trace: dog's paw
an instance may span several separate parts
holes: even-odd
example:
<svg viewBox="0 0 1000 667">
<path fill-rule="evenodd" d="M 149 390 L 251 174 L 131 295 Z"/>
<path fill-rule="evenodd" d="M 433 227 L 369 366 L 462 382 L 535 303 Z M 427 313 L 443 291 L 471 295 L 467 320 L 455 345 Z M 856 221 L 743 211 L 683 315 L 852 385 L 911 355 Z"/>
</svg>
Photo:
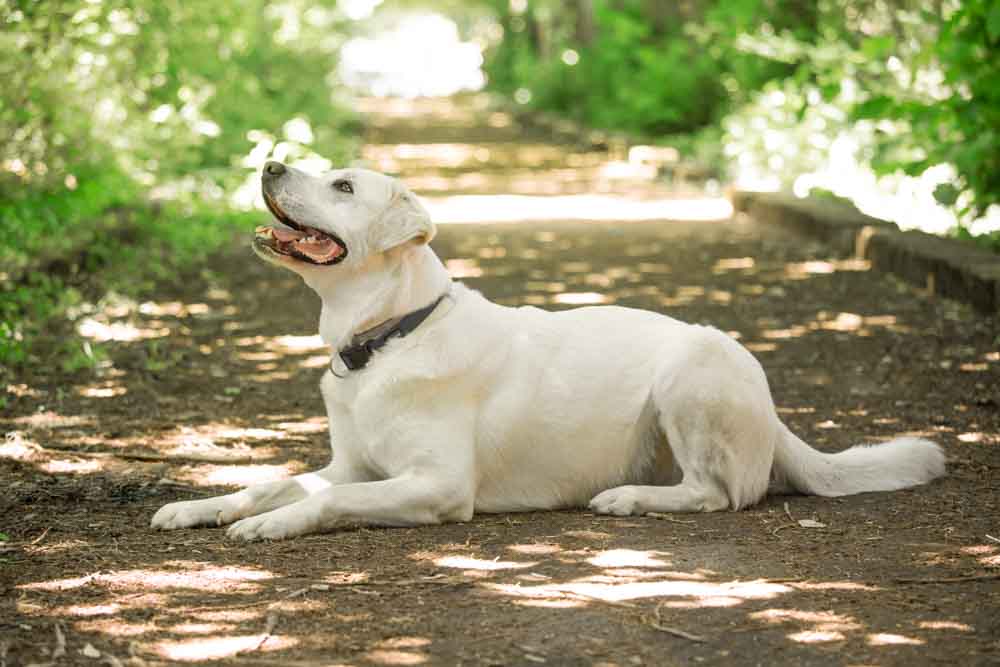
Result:
<svg viewBox="0 0 1000 667">
<path fill-rule="evenodd" d="M 266 539 L 271 540 L 285 539 L 297 536 L 307 532 L 300 522 L 288 517 L 288 513 L 280 509 L 243 519 L 231 525 L 227 530 L 227 537 L 231 539 L 249 541 Z"/>
<path fill-rule="evenodd" d="M 589 508 L 599 514 L 607 514 L 619 516 L 624 516 L 643 513 L 640 503 L 640 494 L 637 488 L 633 486 L 621 486 L 604 491 L 593 498 L 589 504 Z"/>
<path fill-rule="evenodd" d="M 199 500 L 176 502 L 163 506 L 154 515 L 150 524 L 153 529 L 170 530 L 200 526 L 218 526 L 233 521 L 232 511 L 228 504 L 217 498 L 208 498 Z"/>
</svg>

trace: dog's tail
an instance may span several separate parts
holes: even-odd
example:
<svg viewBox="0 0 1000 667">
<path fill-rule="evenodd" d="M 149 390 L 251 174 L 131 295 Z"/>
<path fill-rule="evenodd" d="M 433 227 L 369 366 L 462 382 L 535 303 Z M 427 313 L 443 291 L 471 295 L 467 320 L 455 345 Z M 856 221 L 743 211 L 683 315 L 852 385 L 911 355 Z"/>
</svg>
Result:
<svg viewBox="0 0 1000 667">
<path fill-rule="evenodd" d="M 945 455 L 937 444 L 920 438 L 902 437 L 877 445 L 859 445 L 838 453 L 830 454 L 815 450 L 781 424 L 775 451 L 771 485 L 771 492 L 792 492 L 829 497 L 848 495 L 865 492 L 897 490 L 926 483 L 945 474 Z"/>
</svg>

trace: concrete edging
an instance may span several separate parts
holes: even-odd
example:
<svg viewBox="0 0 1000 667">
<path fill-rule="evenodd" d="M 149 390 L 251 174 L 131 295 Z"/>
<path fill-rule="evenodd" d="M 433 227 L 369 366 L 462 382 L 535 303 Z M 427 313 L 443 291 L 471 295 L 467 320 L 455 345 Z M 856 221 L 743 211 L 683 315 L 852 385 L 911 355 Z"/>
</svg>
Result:
<svg viewBox="0 0 1000 667">
<path fill-rule="evenodd" d="M 827 242 L 839 253 L 869 260 L 875 269 L 890 272 L 912 284 L 925 289 L 930 293 L 965 302 L 986 313 L 997 313 L 1000 309 L 1000 256 L 963 241 L 944 238 L 917 231 L 902 231 L 893 223 L 867 216 L 848 205 L 839 202 L 796 198 L 788 195 L 739 191 L 730 195 L 734 209 L 751 215 L 756 219 L 783 225 Z"/>
</svg>

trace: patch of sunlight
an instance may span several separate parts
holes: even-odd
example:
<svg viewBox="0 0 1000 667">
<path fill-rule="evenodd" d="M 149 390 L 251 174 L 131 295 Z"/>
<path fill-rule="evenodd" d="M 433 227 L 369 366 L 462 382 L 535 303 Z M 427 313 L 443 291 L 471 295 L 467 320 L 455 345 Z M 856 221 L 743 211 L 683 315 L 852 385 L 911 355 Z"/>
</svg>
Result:
<svg viewBox="0 0 1000 667">
<path fill-rule="evenodd" d="M 98 342 L 106 342 L 110 341 L 125 342 L 166 337 L 171 333 L 167 327 L 151 328 L 141 328 L 134 325 L 122 322 L 117 322 L 106 324 L 89 317 L 81 320 L 76 327 L 77 333 L 82 337 Z"/>
<path fill-rule="evenodd" d="M 667 567 L 671 565 L 657 556 L 668 556 L 668 553 L 655 551 L 638 551 L 627 549 L 614 549 L 601 552 L 597 556 L 587 559 L 588 563 L 598 567 L 616 568 L 621 567 Z"/>
<path fill-rule="evenodd" d="M 420 652 L 413 652 L 396 650 L 376 649 L 363 654 L 366 659 L 377 664 L 390 665 L 414 665 L 423 664 L 428 661 L 428 657 L 424 654 Z"/>
<path fill-rule="evenodd" d="M 274 352 L 266 351 L 264 352 L 241 352 L 236 356 L 240 359 L 248 361 L 273 361 L 281 359 L 281 355 Z"/>
<path fill-rule="evenodd" d="M 102 618 L 98 619 L 78 621 L 73 624 L 74 629 L 83 632 L 95 632 L 116 637 L 133 637 L 157 631 L 156 624 L 149 622 L 130 622 L 117 618 Z"/>
<path fill-rule="evenodd" d="M 507 549 L 518 553 L 532 555 L 541 555 L 561 552 L 562 548 L 554 544 L 532 543 L 533 544 L 519 544 L 508 546 Z"/>
<path fill-rule="evenodd" d="M 607 303 L 613 300 L 606 295 L 594 292 L 566 292 L 564 293 L 555 294 L 549 299 L 552 303 L 572 305 L 591 305 Z"/>
<path fill-rule="evenodd" d="M 772 352 L 778 349 L 777 344 L 773 343 L 749 342 L 744 345 L 748 350 L 757 353 Z"/>
<path fill-rule="evenodd" d="M 273 343 L 276 344 L 285 350 L 291 352 L 316 351 L 327 347 L 318 334 L 316 335 L 301 336 L 289 335 L 279 336 L 272 339 Z"/>
<path fill-rule="evenodd" d="M 742 603 L 744 599 L 728 596 L 709 596 L 699 598 L 693 601 L 676 600 L 663 603 L 664 607 L 675 609 L 691 609 L 714 608 L 722 608 L 736 606 Z"/>
<path fill-rule="evenodd" d="M 19 432 L 10 432 L 0 443 L 0 458 L 23 461 L 31 460 L 37 455 L 41 454 L 41 448 L 38 444 L 26 439 Z"/>
<path fill-rule="evenodd" d="M 83 617 L 113 615 L 119 613 L 122 608 L 117 604 L 97 604 L 95 605 L 72 605 L 56 609 L 53 613 L 58 616 L 70 616 Z"/>
<path fill-rule="evenodd" d="M 989 370 L 989 366 L 986 362 L 982 362 L 972 363 L 968 362 L 960 364 L 959 369 L 964 372 L 985 372 Z"/>
<path fill-rule="evenodd" d="M 153 302 L 145 302 L 139 305 L 138 309 L 140 313 L 146 315 L 161 316 L 184 317 L 190 314 L 206 314 L 209 310 L 207 304 L 200 303 L 194 304 L 188 304 L 176 301 L 159 303 Z"/>
<path fill-rule="evenodd" d="M 465 556 L 445 556 L 436 559 L 433 561 L 436 566 L 460 569 L 488 571 L 514 569 L 522 569 L 532 567 L 538 564 L 537 562 L 521 562 L 479 559 Z"/>
<path fill-rule="evenodd" d="M 220 592 L 257 592 L 261 586 L 250 582 L 271 579 L 275 575 L 263 570 L 231 566 L 216 566 L 201 562 L 183 561 L 174 561 L 166 564 L 187 568 L 182 570 L 150 569 L 139 569 L 103 572 L 79 577 L 53 580 L 21 585 L 17 587 L 26 590 L 64 591 L 82 587 L 94 583 L 113 589 L 135 590 L 184 588 L 198 590 L 210 589 Z"/>
<path fill-rule="evenodd" d="M 315 369 L 320 368 L 325 368 L 330 362 L 330 357 L 325 354 L 320 355 L 312 355 L 301 361 L 298 365 L 303 368 Z"/>
<path fill-rule="evenodd" d="M 15 423 L 28 426 L 32 428 L 47 429 L 74 426 L 90 425 L 95 420 L 91 417 L 61 415 L 51 411 L 41 411 L 28 416 L 20 417 L 13 419 Z"/>
<path fill-rule="evenodd" d="M 217 610 L 208 610 L 198 611 L 190 613 L 192 617 L 200 620 L 211 621 L 234 622 L 232 623 L 254 620 L 260 618 L 264 613 L 259 610 L 247 609 L 221 609 Z"/>
<path fill-rule="evenodd" d="M 980 432 L 968 432 L 957 435 L 958 440 L 965 443 L 978 443 L 984 441 L 984 433 Z"/>
<path fill-rule="evenodd" d="M 379 641 L 375 646 L 379 648 L 400 648 L 407 649 L 424 647 L 431 645 L 431 640 L 425 637 L 409 636 L 400 636 L 386 639 Z"/>
<path fill-rule="evenodd" d="M 210 424 L 194 428 L 183 426 L 178 433 L 163 436 L 157 441 L 158 448 L 164 455 L 182 457 L 212 463 L 240 463 L 275 455 L 275 450 L 268 451 L 260 448 L 253 450 L 242 441 L 243 438 L 263 440 L 280 439 L 285 437 L 285 433 L 263 429 L 238 429 L 218 424 Z M 230 445 L 223 447 L 216 444 L 216 439 L 238 441 Z"/>
<path fill-rule="evenodd" d="M 328 427 L 326 417 L 311 417 L 302 421 L 292 422 L 278 422 L 276 425 L 289 433 L 305 434 L 314 433 L 318 433 L 326 431 Z"/>
<path fill-rule="evenodd" d="M 25 384 L 7 384 L 5 390 L 6 392 L 18 397 L 23 397 L 40 398 L 47 394 L 45 391 L 32 388 Z"/>
<path fill-rule="evenodd" d="M 945 630 L 954 630 L 962 632 L 971 632 L 975 629 L 973 627 L 964 623 L 953 621 L 922 621 L 917 625 L 922 629 Z"/>
<path fill-rule="evenodd" d="M 170 631 L 177 634 L 198 635 L 210 634 L 216 632 L 231 630 L 237 627 L 237 624 L 225 623 L 217 623 L 205 622 L 201 623 L 191 622 L 182 622 L 171 627 Z"/>
<path fill-rule="evenodd" d="M 227 637 L 200 638 L 185 640 L 167 640 L 145 645 L 145 649 L 168 660 L 184 662 L 201 662 L 207 660 L 216 660 L 235 657 L 239 654 L 250 651 L 261 652 L 287 649 L 298 644 L 298 639 L 279 635 L 258 634 Z"/>
<path fill-rule="evenodd" d="M 889 633 L 874 633 L 868 635 L 866 643 L 872 646 L 914 645 L 922 645 L 926 642 L 923 639 L 907 637 L 902 635 Z"/>
<path fill-rule="evenodd" d="M 627 180 L 652 181 L 656 179 L 659 171 L 655 165 L 628 162 L 617 160 L 611 160 L 599 166 L 598 175 L 603 178 L 609 180 Z"/>
<path fill-rule="evenodd" d="M 116 385 L 106 383 L 96 386 L 84 387 L 77 390 L 78 395 L 89 398 L 108 398 L 120 396 L 127 393 L 127 388 L 120 385 Z"/>
<path fill-rule="evenodd" d="M 870 270 L 870 262 L 866 260 L 850 259 L 848 260 L 832 260 L 826 261 L 816 260 L 794 263 L 787 263 L 784 270 L 785 276 L 790 279 L 800 280 L 812 275 L 823 275 L 832 274 L 839 271 L 849 271 L 858 272 Z"/>
<path fill-rule="evenodd" d="M 829 631 L 807 630 L 787 635 L 790 640 L 801 643 L 818 643 L 834 641 L 840 641 L 845 639 L 843 633 L 835 631 Z"/>
<path fill-rule="evenodd" d="M 439 13 L 423 11 L 398 12 L 392 17 L 393 23 L 380 29 L 376 38 L 356 37 L 347 41 L 340 50 L 339 77 L 348 85 L 371 93 L 379 97 L 396 96 L 407 98 L 448 96 L 464 90 L 480 90 L 486 82 L 481 67 L 483 63 L 482 45 L 474 41 L 462 41 L 457 24 L 451 19 Z"/>
<path fill-rule="evenodd" d="M 843 581 L 845 582 L 798 582 L 791 584 L 796 590 L 838 590 L 861 591 L 871 591 L 873 592 L 882 590 L 880 587 L 857 582 Z"/>
<path fill-rule="evenodd" d="M 261 428 L 236 428 L 212 424 L 195 428 L 195 430 L 200 433 L 225 439 L 251 439 L 258 440 L 281 439 L 286 436 L 285 432 L 271 429 Z"/>
<path fill-rule="evenodd" d="M 285 371 L 272 371 L 253 374 L 247 376 L 247 379 L 253 382 L 260 382 L 264 383 L 288 380 L 292 378 L 292 373 Z"/>
<path fill-rule="evenodd" d="M 652 597 L 681 597 L 696 598 L 697 603 L 719 600 L 735 605 L 751 599 L 768 599 L 793 591 L 789 586 L 760 580 L 743 582 L 737 581 L 718 583 L 668 580 L 664 581 L 609 584 L 578 582 L 532 586 L 486 583 L 481 585 L 500 594 L 521 598 L 560 598 L 568 595 L 599 599 L 613 602 Z"/>
<path fill-rule="evenodd" d="M 298 471 L 298 464 L 290 462 L 285 464 L 225 465 L 202 465 L 195 468 L 189 468 L 179 473 L 174 477 L 177 481 L 190 483 L 199 486 L 242 486 L 285 479 Z"/>
<path fill-rule="evenodd" d="M 970 546 L 959 548 L 960 552 L 967 555 L 975 555 L 990 554 L 997 551 L 997 547 L 989 545 L 974 545 Z"/>
<path fill-rule="evenodd" d="M 67 473 L 76 474 L 83 474 L 97 472 L 103 469 L 103 462 L 96 460 L 79 460 L 55 459 L 41 464 L 39 469 L 51 474 Z"/>
<path fill-rule="evenodd" d="M 755 260 L 751 257 L 742 257 L 740 258 L 727 258 L 719 259 L 712 268 L 713 273 L 721 273 L 730 271 L 754 269 L 755 265 Z"/>
<path fill-rule="evenodd" d="M 450 259 L 444 263 L 452 278 L 477 278 L 483 275 L 483 268 L 473 259 Z"/>
<path fill-rule="evenodd" d="M 775 329 L 765 330 L 761 332 L 762 337 L 769 340 L 784 340 L 803 336 L 809 330 L 805 327 L 798 324 L 786 329 Z"/>
<path fill-rule="evenodd" d="M 450 224 L 493 222 L 518 222 L 564 220 L 632 222 L 656 220 L 695 221 L 706 222 L 729 220 L 733 211 L 731 203 L 725 198 L 663 199 L 642 200 L 610 195 L 569 195 L 547 196 L 513 195 L 458 195 L 443 197 L 426 197 L 422 199 L 437 224 Z"/>
<path fill-rule="evenodd" d="M 789 622 L 795 622 L 810 623 L 815 625 L 814 629 L 820 631 L 846 631 L 862 629 L 862 626 L 851 617 L 842 615 L 827 611 L 809 611 L 790 609 L 773 608 L 750 614 L 750 618 L 764 621 L 770 624 L 779 624 Z"/>
</svg>

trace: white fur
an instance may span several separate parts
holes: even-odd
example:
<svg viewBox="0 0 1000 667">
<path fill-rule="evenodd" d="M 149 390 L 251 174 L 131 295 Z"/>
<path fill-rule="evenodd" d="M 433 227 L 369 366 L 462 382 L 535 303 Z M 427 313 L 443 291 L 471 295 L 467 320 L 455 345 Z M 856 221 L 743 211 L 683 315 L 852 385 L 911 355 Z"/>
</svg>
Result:
<svg viewBox="0 0 1000 667">
<path fill-rule="evenodd" d="M 714 328 L 686 324 L 653 312 L 617 307 L 590 307 L 552 313 L 530 307 L 508 309 L 453 281 L 427 243 L 435 229 L 413 196 L 397 181 L 366 170 L 344 170 L 317 179 L 292 170 L 268 191 L 295 220 L 340 235 L 350 252 L 342 264 L 321 267 L 262 252 L 264 258 L 298 272 L 322 299 L 320 335 L 336 350 L 356 332 L 424 306 L 446 291 L 449 295 L 420 327 L 406 338 L 394 339 L 361 371 L 349 372 L 334 356 L 338 377 L 328 371 L 321 381 L 333 451 L 332 463 L 322 470 L 220 497 L 166 505 L 152 519 L 153 528 L 170 529 L 206 524 L 230 524 L 229 535 L 238 539 L 282 538 L 358 524 L 402 526 L 469 520 L 475 512 L 500 512 L 589 506 L 596 512 L 618 515 L 739 509 L 760 501 L 770 489 L 833 496 L 923 484 L 944 473 L 944 456 L 936 444 L 910 437 L 830 455 L 818 452 L 793 435 L 778 418 L 762 367 L 742 346 Z M 327 186 L 336 178 L 351 178 L 355 194 L 336 193 Z"/>
</svg>

